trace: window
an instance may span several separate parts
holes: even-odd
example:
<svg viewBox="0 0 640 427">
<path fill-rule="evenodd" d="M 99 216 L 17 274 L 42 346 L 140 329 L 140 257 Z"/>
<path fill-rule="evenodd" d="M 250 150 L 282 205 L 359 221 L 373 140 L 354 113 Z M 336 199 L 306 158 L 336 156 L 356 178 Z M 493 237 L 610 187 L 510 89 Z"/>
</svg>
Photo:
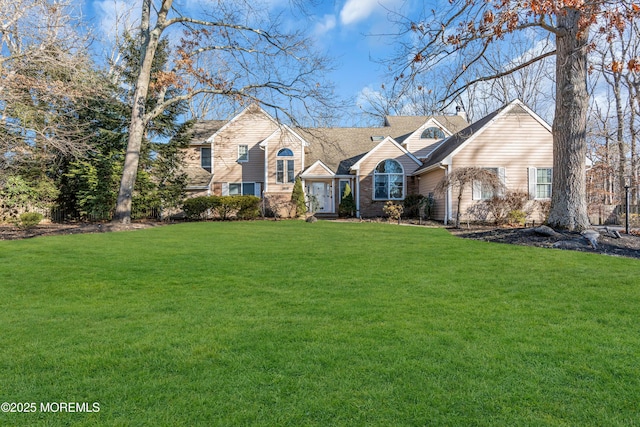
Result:
<svg viewBox="0 0 640 427">
<path fill-rule="evenodd" d="M 228 183 L 228 195 L 255 195 L 259 197 L 260 189 L 260 184 L 251 182 L 244 182 L 240 183 Z"/>
<path fill-rule="evenodd" d="M 390 158 L 379 163 L 374 171 L 374 199 L 381 200 L 398 200 L 403 198 L 404 174 L 403 169 L 400 163 Z"/>
<path fill-rule="evenodd" d="M 488 186 L 481 185 L 481 200 L 487 200 L 492 198 L 494 194 L 493 193 L 492 189 L 487 187 Z M 485 168 L 485 169 L 498 175 L 498 168 Z"/>
<path fill-rule="evenodd" d="M 248 145 L 238 145 L 238 156 L 237 161 L 240 162 L 247 162 L 249 159 L 249 154 Z"/>
<path fill-rule="evenodd" d="M 421 135 L 421 139 L 443 139 L 446 137 L 445 136 L 444 132 L 440 129 L 436 127 L 429 127 L 423 131 Z"/>
<path fill-rule="evenodd" d="M 536 185 L 535 198 L 540 199 L 546 199 L 551 198 L 552 184 L 552 168 L 538 168 L 536 171 Z"/>
<path fill-rule="evenodd" d="M 211 148 L 205 147 L 201 147 L 200 153 L 201 167 L 209 172 L 211 172 Z"/>
<path fill-rule="evenodd" d="M 483 183 L 478 181 L 474 181 L 472 191 L 472 200 L 487 200 L 492 198 L 495 194 L 490 186 L 483 185 Z M 485 170 L 495 173 L 498 177 L 503 187 L 507 184 L 506 183 L 505 168 L 502 167 L 498 168 L 482 168 Z"/>
<path fill-rule="evenodd" d="M 293 183 L 295 179 L 295 163 L 293 159 L 286 159 L 289 157 L 293 157 L 293 153 L 291 149 L 285 148 L 278 151 L 277 155 L 276 166 L 276 183 L 280 184 L 287 183 Z"/>
</svg>

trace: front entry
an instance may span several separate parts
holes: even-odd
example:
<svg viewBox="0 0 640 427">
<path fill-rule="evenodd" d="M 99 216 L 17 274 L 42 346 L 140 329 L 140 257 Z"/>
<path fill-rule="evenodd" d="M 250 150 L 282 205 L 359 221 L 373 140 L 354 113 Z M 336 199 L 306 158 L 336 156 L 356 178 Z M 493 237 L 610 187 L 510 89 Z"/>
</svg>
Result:
<svg viewBox="0 0 640 427">
<path fill-rule="evenodd" d="M 331 200 L 331 184 L 324 182 L 310 182 L 307 186 L 308 211 L 312 213 L 333 213 L 333 210 Z"/>
</svg>

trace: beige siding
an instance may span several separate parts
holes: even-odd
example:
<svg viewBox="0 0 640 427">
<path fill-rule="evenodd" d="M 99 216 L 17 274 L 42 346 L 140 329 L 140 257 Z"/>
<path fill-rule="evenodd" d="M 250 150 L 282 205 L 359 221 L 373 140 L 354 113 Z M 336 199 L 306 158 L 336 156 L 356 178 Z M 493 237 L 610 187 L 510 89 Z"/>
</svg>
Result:
<svg viewBox="0 0 640 427">
<path fill-rule="evenodd" d="M 443 139 L 422 139 L 421 136 L 424 130 L 431 127 L 436 127 L 442 130 L 447 135 L 451 135 L 447 131 L 430 120 L 419 128 L 403 142 L 407 150 L 415 156 L 419 158 L 423 158 L 429 155 L 440 143 Z"/>
<path fill-rule="evenodd" d="M 515 109 L 512 113 L 504 116 L 485 129 L 485 131 L 463 148 L 453 159 L 453 168 L 473 166 L 492 168 L 505 168 L 505 177 L 507 189 L 528 192 L 528 167 L 552 167 L 553 161 L 552 134 L 532 117 L 519 109 Z M 461 208 L 464 217 L 467 210 L 473 203 L 471 189 L 466 189 Z M 451 209 L 456 210 L 455 202 Z"/>
<path fill-rule="evenodd" d="M 284 148 L 292 149 L 293 153 L 293 157 L 280 157 L 285 161 L 290 159 L 294 160 L 294 177 L 296 177 L 301 173 L 303 166 L 303 146 L 299 139 L 283 129 L 279 134 L 272 137 L 268 142 L 268 192 L 285 193 L 291 193 L 294 183 L 286 183 L 278 184 L 276 181 L 277 161 L 279 158 L 277 155 L 278 151 Z M 262 171 L 264 177 L 264 168 Z M 286 182 L 286 174 L 285 179 Z"/>
<path fill-rule="evenodd" d="M 264 182 L 264 152 L 259 145 L 264 139 L 268 137 L 277 129 L 277 125 L 267 117 L 262 114 L 248 111 L 227 125 L 214 139 L 214 152 L 213 157 L 214 178 L 215 182 Z M 247 145 L 249 152 L 249 160 L 245 162 L 238 162 L 238 145 Z"/>
<path fill-rule="evenodd" d="M 435 194 L 435 188 L 440 181 L 445 177 L 445 170 L 438 168 L 420 176 L 419 185 L 419 193 L 425 196 L 433 194 L 435 201 L 435 214 L 432 219 L 443 221 L 445 214 L 445 198 L 443 194 Z"/>
<path fill-rule="evenodd" d="M 333 176 L 333 174 L 327 171 L 322 165 L 318 164 L 313 167 L 310 168 L 305 171 L 305 175 L 316 176 Z"/>
</svg>

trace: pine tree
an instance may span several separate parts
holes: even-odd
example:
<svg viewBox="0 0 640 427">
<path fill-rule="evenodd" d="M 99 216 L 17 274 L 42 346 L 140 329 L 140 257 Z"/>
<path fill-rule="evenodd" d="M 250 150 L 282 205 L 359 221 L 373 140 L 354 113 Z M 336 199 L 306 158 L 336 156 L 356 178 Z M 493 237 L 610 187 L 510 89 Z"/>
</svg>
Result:
<svg viewBox="0 0 640 427">
<path fill-rule="evenodd" d="M 295 181 L 291 197 L 291 202 L 295 205 L 296 211 L 296 216 L 299 217 L 305 214 L 307 211 L 304 192 L 303 190 L 301 178 L 297 177 Z"/>
<path fill-rule="evenodd" d="M 342 195 L 341 201 L 339 205 L 339 216 L 353 216 L 356 209 L 354 198 L 352 193 L 350 187 L 349 183 L 346 183 L 344 191 Z"/>
</svg>

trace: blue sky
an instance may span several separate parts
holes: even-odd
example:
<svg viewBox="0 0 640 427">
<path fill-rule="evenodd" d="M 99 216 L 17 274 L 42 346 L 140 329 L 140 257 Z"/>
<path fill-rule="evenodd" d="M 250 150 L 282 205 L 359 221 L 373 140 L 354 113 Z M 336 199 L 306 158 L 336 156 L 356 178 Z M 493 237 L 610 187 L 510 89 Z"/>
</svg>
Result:
<svg viewBox="0 0 640 427">
<path fill-rule="evenodd" d="M 368 88 L 377 90 L 383 82 L 383 67 L 370 59 L 383 59 L 391 53 L 391 39 L 375 35 L 388 33 L 390 26 L 388 12 L 398 10 L 410 4 L 405 0 L 351 0 L 317 1 L 317 4 L 306 9 L 306 15 L 299 13 L 291 13 L 289 9 L 290 0 L 266 0 L 269 7 L 275 12 L 283 11 L 285 22 L 289 25 L 304 28 L 316 41 L 317 47 L 335 59 L 336 69 L 330 77 L 336 85 L 337 91 L 346 98 L 356 99 L 363 89 Z M 107 0 L 84 0 L 82 6 L 85 17 L 91 20 L 91 25 L 102 40 L 106 40 L 114 33 L 116 10 L 121 14 L 134 9 L 137 1 Z M 191 7 L 196 3 L 205 4 L 206 0 L 175 0 L 174 4 L 180 7 Z"/>
</svg>

